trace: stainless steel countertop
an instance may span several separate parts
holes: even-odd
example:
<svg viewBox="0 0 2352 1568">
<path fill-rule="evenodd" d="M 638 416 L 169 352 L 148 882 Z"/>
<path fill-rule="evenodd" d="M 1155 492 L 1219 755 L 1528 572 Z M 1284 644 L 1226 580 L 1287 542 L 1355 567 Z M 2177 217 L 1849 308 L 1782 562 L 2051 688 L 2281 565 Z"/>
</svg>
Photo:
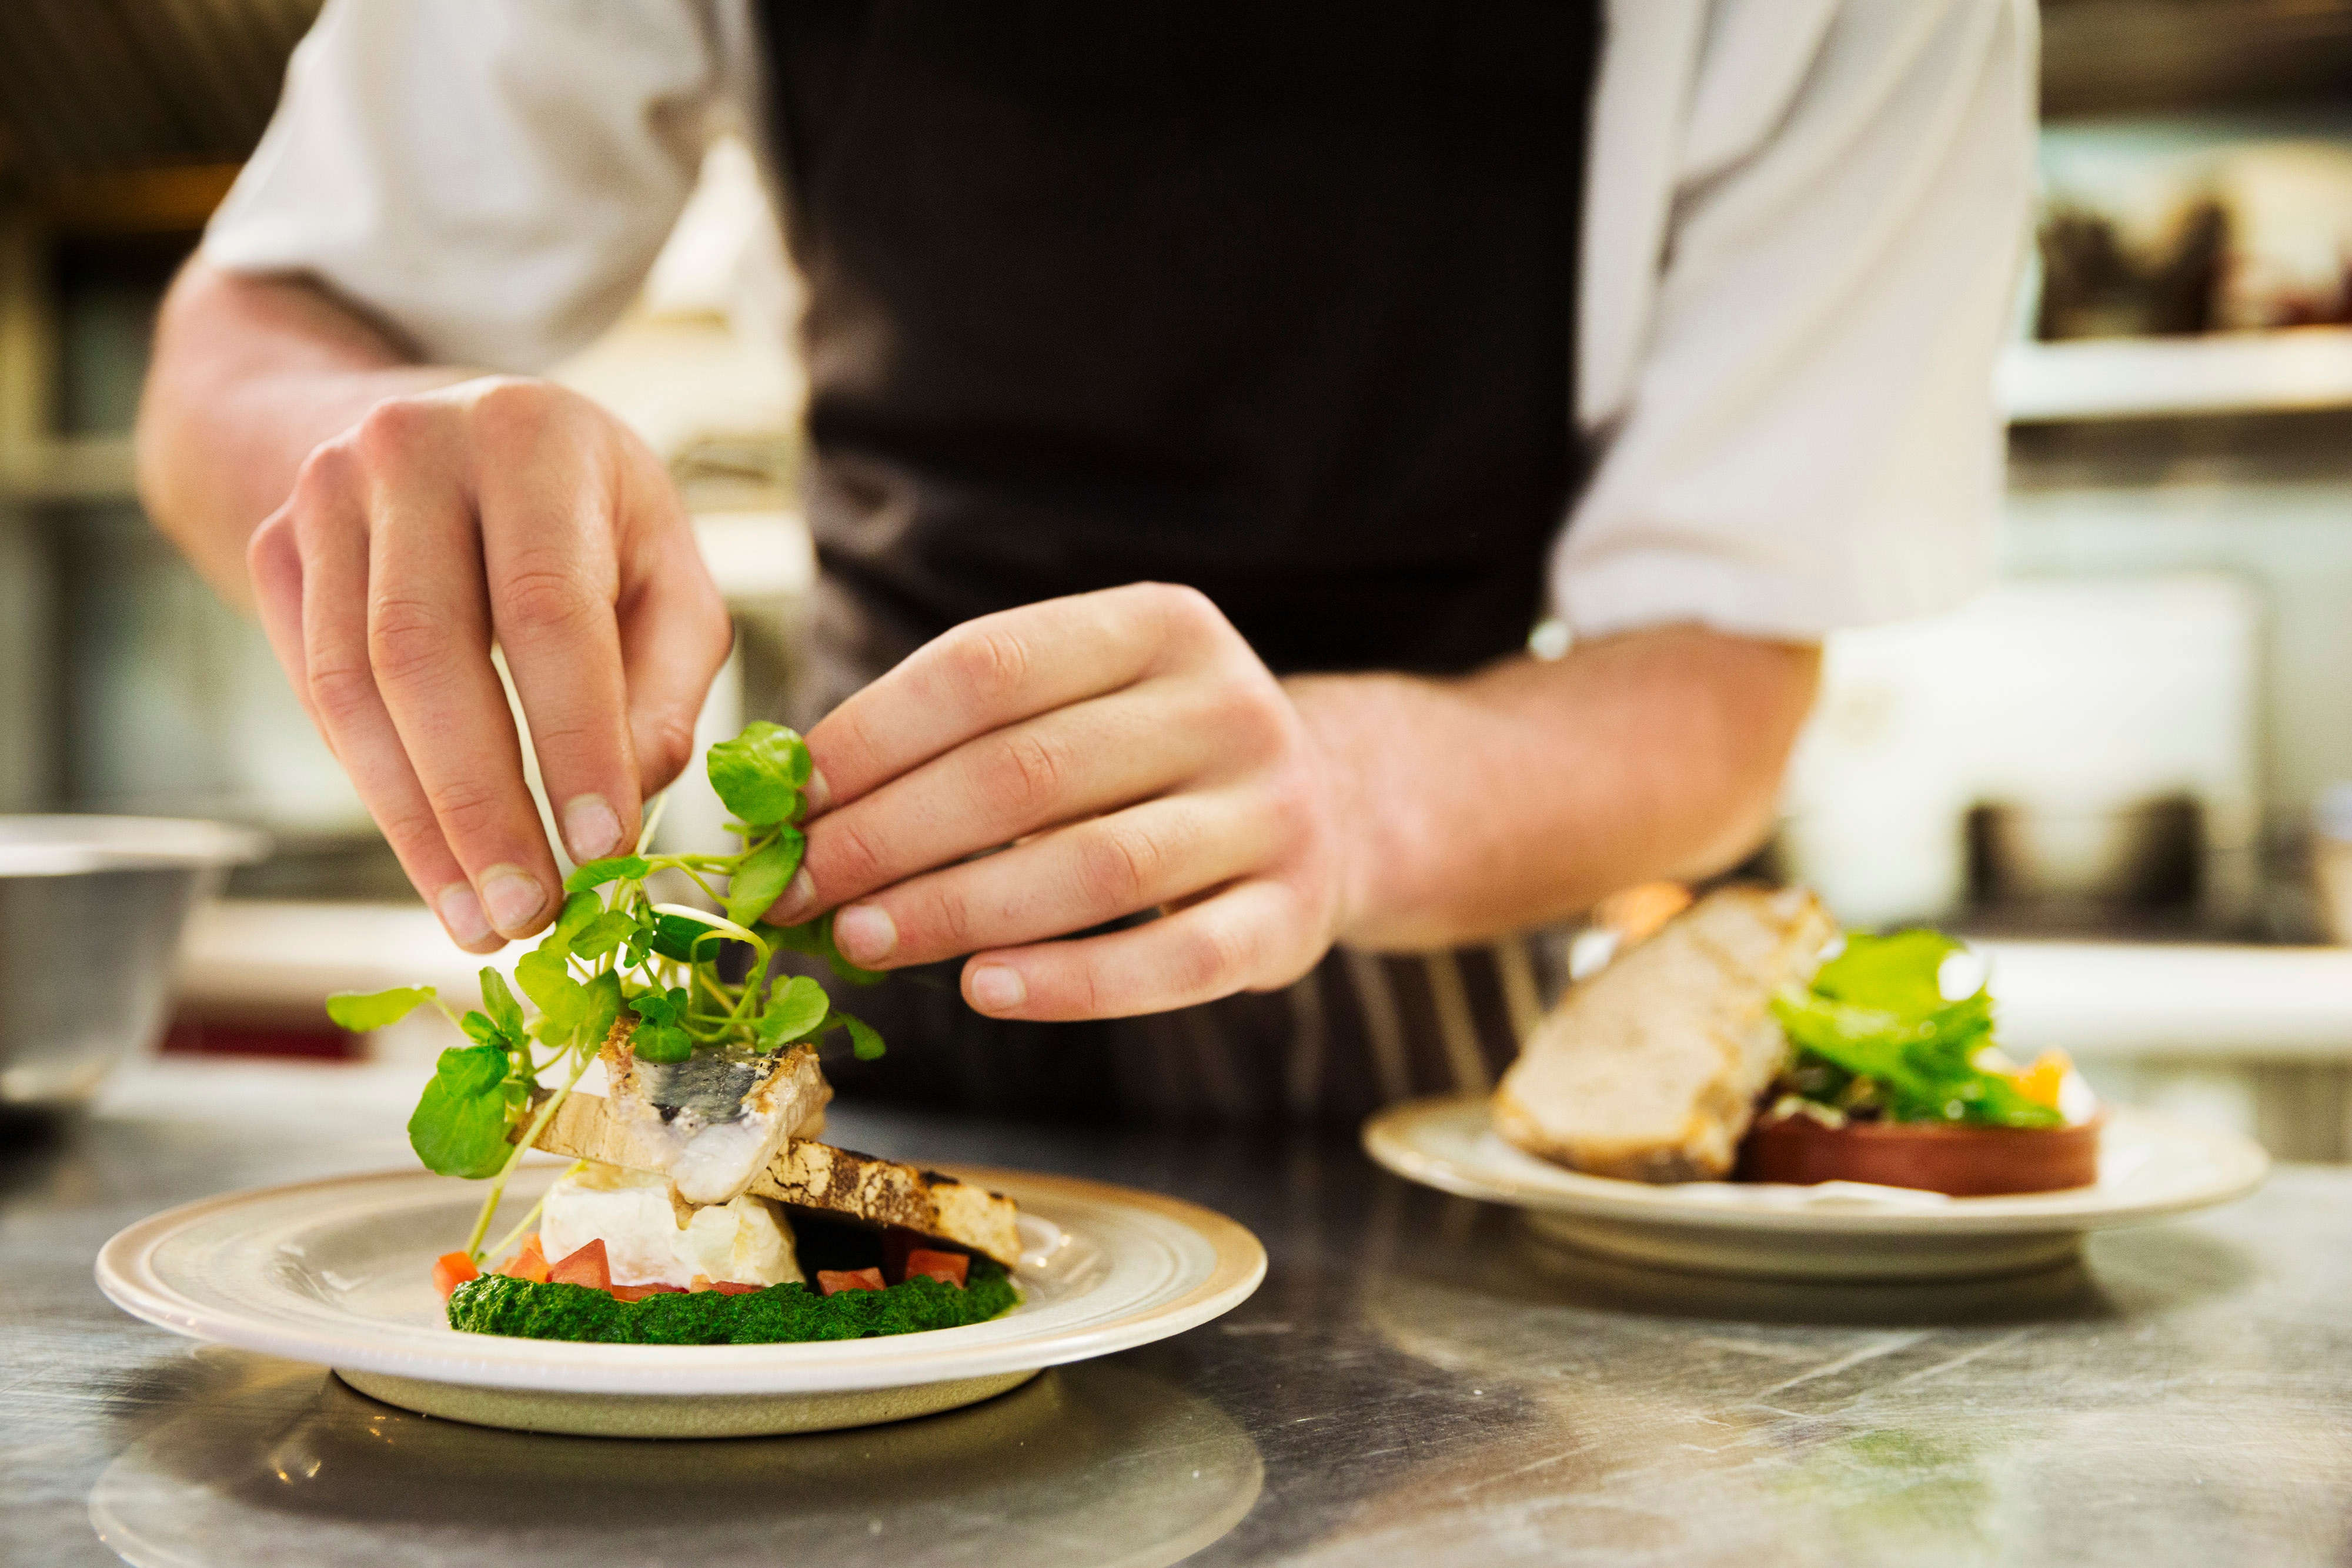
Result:
<svg viewBox="0 0 2352 1568">
<path fill-rule="evenodd" d="M 1925 1289 L 1716 1284 L 1588 1261 L 1539 1245 L 1502 1211 L 1410 1188 L 1339 1143 L 1002 1126 L 843 1109 L 834 1124 L 841 1142 L 920 1158 L 1019 1164 L 1160 1188 L 1219 1207 L 1258 1230 L 1273 1259 L 1266 1286 L 1228 1319 L 1159 1346 L 1058 1371 L 983 1406 L 896 1427 L 803 1437 L 672 1445 L 529 1437 L 425 1419 L 361 1398 L 317 1369 L 190 1343 L 117 1313 L 91 1283 L 91 1259 L 112 1230 L 164 1205 L 233 1187 L 403 1164 L 395 1122 L 260 1116 L 232 1124 L 131 1096 L 110 1115 L 44 1142 L 0 1130 L 0 1562 L 16 1568 L 110 1562 L 273 1564 L 893 1564 L 1278 1563 L 2341 1563 L 2352 1549 L 2352 1169 L 2287 1168 L 2253 1201 L 2216 1216 L 2095 1239 L 2085 1267 L 2020 1281 Z M 249 1101 L 273 1093 L 263 1073 L 236 1082 Z M 318 1104 L 314 1069 L 287 1103 Z"/>
</svg>

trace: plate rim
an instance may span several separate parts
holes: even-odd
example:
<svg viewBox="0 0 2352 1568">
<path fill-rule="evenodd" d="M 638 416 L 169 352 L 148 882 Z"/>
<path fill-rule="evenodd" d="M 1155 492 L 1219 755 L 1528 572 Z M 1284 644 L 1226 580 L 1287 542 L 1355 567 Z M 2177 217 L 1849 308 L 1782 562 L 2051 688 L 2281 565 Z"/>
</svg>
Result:
<svg viewBox="0 0 2352 1568">
<path fill-rule="evenodd" d="M 130 1315 L 187 1337 L 315 1364 L 475 1386 L 582 1394 L 719 1397 L 739 1395 L 761 1397 L 901 1386 L 1062 1364 L 1152 1343 L 1209 1322 L 1245 1301 L 1265 1278 L 1268 1258 L 1258 1238 L 1236 1220 L 1188 1200 L 1083 1177 L 934 1161 L 928 1167 L 1015 1197 L 1029 1193 L 1049 1205 L 1058 1197 L 1148 1211 L 1192 1231 L 1208 1245 L 1213 1259 L 1207 1275 L 1174 1299 L 1082 1328 L 1047 1331 L 978 1346 L 905 1343 L 931 1334 L 829 1342 L 820 1345 L 640 1346 L 520 1341 L 550 1351 L 530 1359 L 367 1344 L 363 1327 L 343 1334 L 256 1322 L 250 1316 L 194 1301 L 156 1275 L 151 1264 L 156 1249 L 190 1225 L 248 1205 L 378 1183 L 426 1184 L 449 1180 L 422 1169 L 385 1169 L 230 1191 L 173 1206 L 126 1226 L 101 1246 L 93 1268 L 100 1292 Z"/>
<path fill-rule="evenodd" d="M 1399 1176 L 1438 1191 L 1518 1208 L 1613 1222 L 1706 1230 L 1890 1237 L 2082 1233 L 2136 1225 L 2242 1200 L 2262 1186 L 2271 1171 L 2270 1155 L 2252 1139 L 2200 1128 L 2156 1112 L 2127 1106 L 2110 1107 L 2109 1114 L 2123 1124 L 2158 1127 L 2203 1143 L 2236 1168 L 2210 1187 L 2130 1203 L 2085 1197 L 2084 1191 L 1952 1198 L 1946 1204 L 1880 1210 L 1769 1209 L 1673 1204 L 1644 1197 L 1658 1187 L 1559 1168 L 1558 1176 L 1579 1186 L 1566 1189 L 1523 1189 L 1412 1145 L 1404 1130 L 1418 1123 L 1474 1114 L 1491 1126 L 1488 1095 L 1460 1093 L 1402 1101 L 1371 1115 L 1360 1127 L 1360 1146 L 1376 1164 Z"/>
</svg>

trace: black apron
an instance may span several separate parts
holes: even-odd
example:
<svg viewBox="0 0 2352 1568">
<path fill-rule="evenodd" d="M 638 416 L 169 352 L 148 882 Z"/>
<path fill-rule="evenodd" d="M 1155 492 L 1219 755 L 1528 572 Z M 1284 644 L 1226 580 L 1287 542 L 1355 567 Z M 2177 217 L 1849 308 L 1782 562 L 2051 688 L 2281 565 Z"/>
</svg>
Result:
<svg viewBox="0 0 2352 1568">
<path fill-rule="evenodd" d="M 803 727 L 925 642 L 962 620 L 1042 599 L 1150 579 L 1192 584 L 1211 596 L 1276 674 L 1378 669 L 1458 674 L 1524 647 L 1578 469 L 1571 433 L 1574 300 L 1588 110 L 1598 41 L 1597 0 L 1484 0 L 1346 5 L 1318 0 L 768 0 L 770 81 L 790 247 L 809 289 L 803 331 L 812 461 L 805 499 L 821 565 L 814 645 L 794 683 L 791 717 Z M 1249 998 L 1144 1025 L 1007 1026 L 969 1013 L 945 965 L 844 1000 L 882 1026 L 892 1052 L 877 1069 L 840 1072 L 842 1087 L 1045 1113 L 1125 1104 L 1171 1113 L 1351 1114 L 1395 1087 L 1395 1072 L 1371 1072 L 1370 1093 L 1300 1092 L 1297 1052 L 1255 1039 L 1303 1028 L 1297 998 Z M 1242 1064 L 1183 1091 L 1166 1072 L 1166 1032 L 1208 1036 Z M 1317 1024 L 1318 1071 L 1339 1078 L 1361 1009 Z"/>
</svg>

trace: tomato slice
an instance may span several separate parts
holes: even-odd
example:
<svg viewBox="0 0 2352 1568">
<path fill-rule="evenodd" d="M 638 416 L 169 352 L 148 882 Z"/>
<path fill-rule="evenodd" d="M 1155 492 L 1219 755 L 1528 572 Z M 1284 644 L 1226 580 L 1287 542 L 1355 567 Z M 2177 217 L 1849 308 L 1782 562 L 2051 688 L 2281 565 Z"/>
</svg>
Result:
<svg viewBox="0 0 2352 1568">
<path fill-rule="evenodd" d="M 818 1270 L 817 1278 L 821 1293 L 825 1296 L 854 1290 L 881 1291 L 887 1287 L 880 1269 L 870 1267 L 854 1270 Z"/>
<path fill-rule="evenodd" d="M 625 1301 L 635 1301 L 655 1294 L 667 1293 L 685 1293 L 685 1289 L 676 1285 L 660 1282 L 633 1285 L 615 1284 L 609 1287 L 610 1292 L 615 1299 Z"/>
<path fill-rule="evenodd" d="M 531 1282 L 547 1282 L 550 1277 L 550 1265 L 543 1253 L 540 1234 L 533 1231 L 527 1236 L 517 1252 L 495 1271 L 501 1274 Z"/>
<path fill-rule="evenodd" d="M 550 1265 L 548 1278 L 550 1281 L 581 1285 L 600 1290 L 610 1290 L 612 1285 L 605 1245 L 600 1237 Z"/>
<path fill-rule="evenodd" d="M 433 1270 L 433 1280 L 436 1289 L 446 1301 L 459 1285 L 478 1276 L 480 1271 L 468 1254 L 464 1251 L 454 1251 L 443 1255 L 436 1260 Z"/>
<path fill-rule="evenodd" d="M 966 1254 L 926 1249 L 912 1249 L 907 1255 L 904 1272 L 906 1278 L 928 1276 L 961 1289 L 967 1284 L 970 1259 Z"/>
<path fill-rule="evenodd" d="M 724 1294 L 735 1294 L 753 1292 L 767 1288 L 760 1284 L 731 1281 L 715 1281 L 705 1275 L 696 1274 L 688 1289 L 692 1292 L 715 1291 Z"/>
</svg>

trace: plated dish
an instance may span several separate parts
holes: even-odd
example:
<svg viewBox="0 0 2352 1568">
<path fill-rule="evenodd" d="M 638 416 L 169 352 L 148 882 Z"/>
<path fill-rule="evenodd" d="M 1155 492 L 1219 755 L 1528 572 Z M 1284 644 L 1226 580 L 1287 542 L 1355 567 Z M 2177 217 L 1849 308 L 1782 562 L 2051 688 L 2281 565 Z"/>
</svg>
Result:
<svg viewBox="0 0 2352 1568">
<path fill-rule="evenodd" d="M 2259 1147 L 2129 1111 L 2103 1108 L 2061 1052 L 2019 1063 L 2000 1050 L 1990 980 L 1959 943 L 1932 930 L 1843 936 L 1811 895 L 1801 890 L 1733 885 L 1701 899 L 1642 900 L 1651 915 L 1605 966 L 1579 982 L 1538 1026 L 1491 1098 L 1425 1102 L 1391 1109 L 1366 1125 L 1365 1146 L 1389 1168 L 1443 1190 L 1522 1206 L 1555 1238 L 1614 1256 L 1681 1268 L 1802 1278 L 1899 1279 L 1994 1273 L 2050 1265 L 2074 1256 L 2085 1232 L 2230 1200 L 2253 1190 L 2268 1168 Z"/>
<path fill-rule="evenodd" d="M 2088 1087 L 2061 1052 L 2020 1064 L 2000 1051 L 1988 979 L 1960 943 L 1933 930 L 1843 936 L 1810 893 L 1738 884 L 1718 890 L 1665 921 L 1570 992 L 1534 1032 L 1495 1095 L 1496 1130 L 1523 1150 L 1587 1174 L 1660 1184 L 1737 1178 L 1795 1183 L 1844 1178 L 1970 1196 L 2085 1186 L 2096 1179 L 2099 1111 Z"/>
<path fill-rule="evenodd" d="M 2195 1128 L 2130 1107 L 2109 1111 L 2095 1186 L 2043 1193 L 1969 1198 L 1849 1181 L 1803 1186 L 1714 1181 L 1661 1185 L 1589 1176 L 1530 1155 L 1496 1135 L 1485 1096 L 1407 1102 L 1372 1117 L 1362 1132 L 1365 1150 L 1386 1169 L 1444 1192 L 1520 1207 L 1548 1237 L 1606 1256 L 1663 1268 L 1786 1279 L 1894 1281 L 1986 1276 L 2059 1266 L 2078 1256 L 2086 1233 L 2155 1220 L 2243 1198 L 2259 1186 L 2269 1170 L 2267 1155 L 2249 1140 Z"/>
<path fill-rule="evenodd" d="M 193 1337 L 328 1367 L 362 1392 L 414 1410 L 486 1425 L 596 1436 L 718 1437 L 823 1429 L 902 1418 L 969 1404 L 1021 1384 L 1040 1370 L 1150 1343 L 1209 1322 L 1246 1300 L 1265 1275 L 1265 1251 L 1247 1229 L 1220 1215 L 1175 1199 L 1073 1178 L 965 1168 L 952 1174 L 1017 1201 L 1022 1249 L 1012 1271 L 1023 1299 L 1011 1312 L 980 1323 L 919 1333 L 804 1343 L 677 1345 L 576 1343 L 453 1332 L 431 1275 L 433 1260 L 472 1213 L 477 1197 L 464 1183 L 413 1170 L 229 1195 L 169 1210 L 127 1228 L 100 1251 L 96 1276 L 104 1293 L 131 1314 Z M 524 1166 L 512 1179 L 515 1198 L 532 1201 L 566 1168 L 552 1160 Z"/>
</svg>

